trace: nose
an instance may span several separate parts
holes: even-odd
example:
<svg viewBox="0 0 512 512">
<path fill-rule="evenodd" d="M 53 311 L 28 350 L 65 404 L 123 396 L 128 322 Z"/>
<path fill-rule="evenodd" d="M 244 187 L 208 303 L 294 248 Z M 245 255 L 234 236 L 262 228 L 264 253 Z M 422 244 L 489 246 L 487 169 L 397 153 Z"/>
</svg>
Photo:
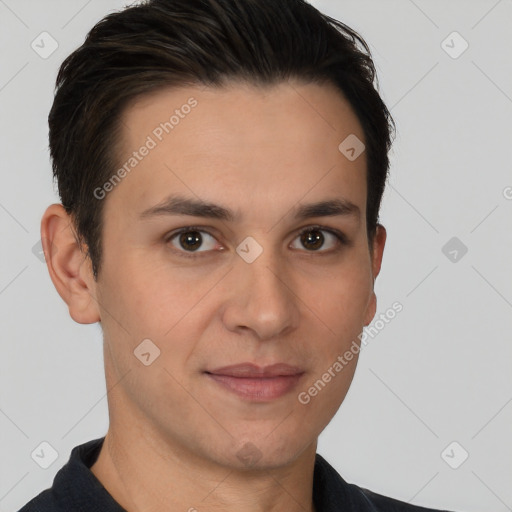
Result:
<svg viewBox="0 0 512 512">
<path fill-rule="evenodd" d="M 230 293 L 224 307 L 223 320 L 226 328 L 232 331 L 238 331 L 251 330 L 259 340 L 267 340 L 284 336 L 298 327 L 300 314 L 299 307 L 299 299 L 293 290 L 293 280 L 290 272 L 285 269 L 271 250 L 265 250 L 253 263 L 248 263 L 241 258 L 236 258 L 233 269 L 229 274 L 230 281 L 229 286 Z"/>
</svg>

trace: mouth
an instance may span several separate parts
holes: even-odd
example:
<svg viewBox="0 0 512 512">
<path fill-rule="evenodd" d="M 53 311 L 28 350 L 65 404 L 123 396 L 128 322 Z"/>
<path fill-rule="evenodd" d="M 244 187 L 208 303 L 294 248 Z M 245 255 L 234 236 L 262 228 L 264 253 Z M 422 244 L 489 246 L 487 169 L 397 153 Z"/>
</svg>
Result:
<svg viewBox="0 0 512 512">
<path fill-rule="evenodd" d="M 266 402 L 274 400 L 292 392 L 306 372 L 302 369 L 282 363 L 275 364 L 270 366 L 260 367 L 251 363 L 242 363 L 244 364 L 232 365 L 203 372 L 207 375 L 206 376 L 218 384 L 225 390 L 229 391 L 246 400 L 258 402 Z"/>
</svg>

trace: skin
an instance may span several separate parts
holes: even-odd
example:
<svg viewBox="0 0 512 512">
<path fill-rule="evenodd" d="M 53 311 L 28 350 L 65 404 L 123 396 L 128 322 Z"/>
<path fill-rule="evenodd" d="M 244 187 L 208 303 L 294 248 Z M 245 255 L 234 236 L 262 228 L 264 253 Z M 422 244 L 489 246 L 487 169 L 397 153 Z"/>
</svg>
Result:
<svg viewBox="0 0 512 512">
<path fill-rule="evenodd" d="M 364 130 L 344 97 L 333 86 L 285 82 L 264 88 L 234 82 L 222 88 L 195 87 L 166 89 L 138 99 L 124 111 L 120 162 L 124 162 L 168 115 L 194 97 L 199 104 L 104 198 L 103 259 L 98 281 L 94 280 L 90 262 L 75 241 L 72 222 L 59 203 L 48 207 L 40 224 L 42 238 L 50 241 L 46 256 L 50 277 L 76 323 L 101 322 L 104 335 L 104 353 L 110 424 L 102 450 L 91 470 L 119 504 L 129 511 L 199 510 L 296 511 L 314 510 L 312 499 L 313 471 L 318 436 L 334 416 L 346 395 L 356 370 L 357 354 L 306 406 L 296 399 L 326 372 L 373 319 L 376 309 L 374 282 L 380 268 L 387 233 L 379 224 L 371 248 L 366 234 L 366 153 L 350 162 L 337 148 L 350 133 L 364 141 Z M 261 366 L 283 362 L 301 367 L 305 372 L 297 388 L 274 400 L 259 402 L 242 399 L 211 380 L 203 370 L 250 361 Z M 240 216 L 235 222 L 180 215 L 163 215 L 142 220 L 139 213 L 161 202 L 171 193 L 212 202 L 233 210 Z M 342 197 L 358 206 L 361 216 L 326 216 L 297 221 L 293 215 L 300 205 Z M 176 236 L 171 243 L 166 237 L 179 228 L 196 225 L 206 231 L 197 258 L 190 258 Z M 301 244 L 300 229 L 317 224 L 344 232 L 351 245 L 342 245 L 326 231 L 318 250 Z M 236 247 L 249 235 L 264 249 L 261 255 L 250 265 L 236 253 Z M 160 349 L 160 355 L 147 367 L 134 355 L 134 349 L 147 337 Z M 255 446 L 260 457 L 251 467 L 236 455 L 247 442 Z"/>
</svg>

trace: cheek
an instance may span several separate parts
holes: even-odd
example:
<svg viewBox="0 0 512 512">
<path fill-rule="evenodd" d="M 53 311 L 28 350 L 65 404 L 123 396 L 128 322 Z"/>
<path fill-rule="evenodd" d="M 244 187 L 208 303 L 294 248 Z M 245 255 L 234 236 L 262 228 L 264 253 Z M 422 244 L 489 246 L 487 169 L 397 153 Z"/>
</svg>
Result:
<svg viewBox="0 0 512 512">
<path fill-rule="evenodd" d="M 157 401 L 153 405 L 157 407 L 158 398 L 175 396 L 174 401 L 178 400 L 180 388 L 179 383 L 185 380 L 185 364 L 194 348 L 194 341 L 205 327 L 200 321 L 191 324 L 190 318 L 198 319 L 194 314 L 194 307 L 200 299 L 196 293 L 178 286 L 174 279 L 172 285 L 163 270 L 153 268 L 148 272 L 146 266 L 133 264 L 110 274 L 103 291 L 102 312 L 104 337 L 109 349 L 117 380 L 127 374 L 123 386 L 134 400 L 150 414 L 151 410 L 151 401 Z"/>
<path fill-rule="evenodd" d="M 314 430 L 315 435 L 319 435 L 329 423 L 338 410 L 345 398 L 352 382 L 357 364 L 358 348 L 351 350 L 351 360 L 347 361 L 343 356 L 349 348 L 350 343 L 340 343 L 337 347 L 333 345 L 327 348 L 321 363 L 317 365 L 311 377 L 299 391 L 297 397 L 298 403 L 297 408 L 301 411 L 301 423 Z"/>
<path fill-rule="evenodd" d="M 344 338 L 361 328 L 364 322 L 365 313 L 372 294 L 372 280 L 370 268 L 363 262 L 339 267 L 331 273 L 324 275 L 312 286 L 310 281 L 305 282 L 301 296 L 306 297 L 306 302 L 335 334 Z"/>
<path fill-rule="evenodd" d="M 115 345 L 114 349 L 119 357 L 127 357 L 127 365 L 139 363 L 133 358 L 133 352 L 143 340 L 150 339 L 160 352 L 154 366 L 165 366 L 174 374 L 184 372 L 184 362 L 188 360 L 195 347 L 195 341 L 200 339 L 210 319 L 205 311 L 203 298 L 215 282 L 214 275 L 204 279 L 192 279 L 186 272 L 170 268 L 159 262 L 133 259 L 123 269 L 119 268 L 111 276 L 105 307 L 111 314 L 106 313 L 107 323 L 111 334 L 109 338 Z"/>
<path fill-rule="evenodd" d="M 151 334 L 156 337 L 163 336 L 190 308 L 196 295 L 195 288 L 187 285 L 180 272 L 175 270 L 171 271 L 160 262 L 139 256 L 136 250 L 131 249 L 133 257 L 119 262 L 111 272 L 108 285 L 109 289 L 109 301 L 111 305 L 122 317 L 132 330 L 147 336 Z M 151 331 L 143 332 L 146 328 Z"/>
</svg>

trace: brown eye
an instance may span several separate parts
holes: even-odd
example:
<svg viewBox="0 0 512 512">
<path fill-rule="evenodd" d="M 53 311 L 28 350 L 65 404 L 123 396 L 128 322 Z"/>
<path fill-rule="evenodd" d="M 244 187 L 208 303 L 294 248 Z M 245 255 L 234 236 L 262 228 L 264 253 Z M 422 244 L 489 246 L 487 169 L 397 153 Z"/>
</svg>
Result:
<svg viewBox="0 0 512 512">
<path fill-rule="evenodd" d="M 196 249 L 201 245 L 202 241 L 202 237 L 199 231 L 191 231 L 190 232 L 182 233 L 179 237 L 179 242 L 181 246 L 185 249 L 194 251 Z"/>
<path fill-rule="evenodd" d="M 300 247 L 295 246 L 294 249 L 305 249 L 309 252 L 313 252 L 326 253 L 334 251 L 344 245 L 349 245 L 348 241 L 343 233 L 331 228 L 327 229 L 318 226 L 314 226 L 303 229 L 299 234 L 297 238 L 300 242 Z"/>
<path fill-rule="evenodd" d="M 216 246 L 216 239 L 206 231 L 189 228 L 187 229 L 183 229 L 168 237 L 167 242 L 171 244 L 177 251 L 186 255 L 186 253 L 201 253 L 213 250 Z"/>
<path fill-rule="evenodd" d="M 321 248 L 324 242 L 324 237 L 320 230 L 316 229 L 312 229 L 302 233 L 301 236 L 301 242 L 305 248 L 312 250 L 317 250 Z"/>
</svg>

